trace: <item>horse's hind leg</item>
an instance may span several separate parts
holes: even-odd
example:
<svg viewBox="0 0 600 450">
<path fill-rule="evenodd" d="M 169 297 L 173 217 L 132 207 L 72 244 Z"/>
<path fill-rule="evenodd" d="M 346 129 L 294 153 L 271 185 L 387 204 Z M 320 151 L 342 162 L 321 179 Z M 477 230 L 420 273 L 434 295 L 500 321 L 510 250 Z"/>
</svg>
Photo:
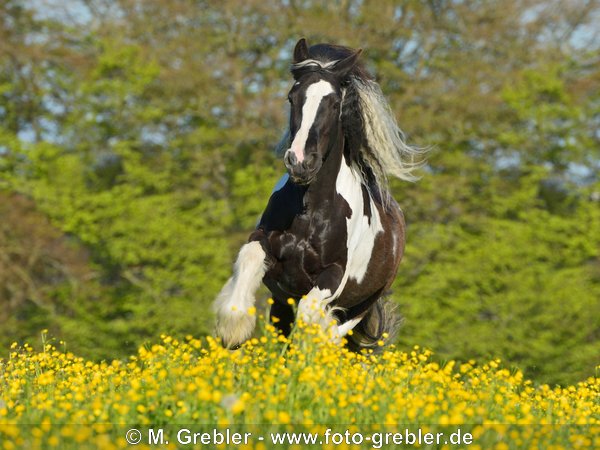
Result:
<svg viewBox="0 0 600 450">
<path fill-rule="evenodd" d="M 241 248 L 234 266 L 233 275 L 224 286 L 214 302 L 213 309 L 216 314 L 216 333 L 222 340 L 223 345 L 229 348 L 239 345 L 250 337 L 255 327 L 256 315 L 251 309 L 256 304 L 254 295 L 260 284 L 266 272 L 266 254 L 258 240 L 246 244 Z"/>
<path fill-rule="evenodd" d="M 397 311 L 397 306 L 391 299 L 384 297 L 380 297 L 369 309 L 355 328 L 353 333 L 348 340 L 348 347 L 354 351 L 359 351 L 362 349 L 372 349 L 376 351 L 383 350 L 379 344 L 381 340 L 387 343 L 394 343 L 401 323 L 401 318 Z"/>
</svg>

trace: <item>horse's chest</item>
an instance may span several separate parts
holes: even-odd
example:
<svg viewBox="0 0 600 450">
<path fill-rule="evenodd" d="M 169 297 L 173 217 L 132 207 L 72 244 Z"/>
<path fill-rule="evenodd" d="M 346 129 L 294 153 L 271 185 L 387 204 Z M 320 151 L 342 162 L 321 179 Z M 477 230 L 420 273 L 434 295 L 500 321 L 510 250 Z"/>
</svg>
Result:
<svg viewBox="0 0 600 450">
<path fill-rule="evenodd" d="M 291 228 L 282 234 L 277 259 L 286 265 L 288 271 L 301 270 L 310 276 L 316 275 L 332 263 L 338 263 L 345 259 L 346 249 L 343 244 L 347 241 L 346 228 L 334 222 L 337 220 L 325 220 L 319 217 L 300 215 L 295 219 Z"/>
<path fill-rule="evenodd" d="M 334 194 L 322 195 L 322 198 L 309 198 L 308 205 L 318 204 L 318 208 L 307 208 L 303 213 L 295 215 L 286 229 L 275 230 L 269 233 L 269 246 L 273 260 L 272 268 L 267 274 L 265 281 L 271 290 L 277 290 L 279 295 L 294 296 L 306 294 L 312 287 L 317 286 L 321 275 L 333 268 L 340 278 L 334 297 L 340 295 L 344 290 L 346 283 L 350 280 L 360 284 L 366 276 L 375 247 L 377 237 L 383 230 L 378 210 L 367 190 L 362 184 L 357 174 L 343 163 L 342 167 L 337 177 Z"/>
<path fill-rule="evenodd" d="M 319 275 L 333 264 L 340 264 L 345 266 L 346 258 L 346 229 L 338 224 L 322 220 L 318 217 L 298 214 L 289 230 L 271 233 L 269 237 L 271 250 L 275 263 L 267 275 L 285 295 L 303 295 L 314 286 Z"/>
</svg>

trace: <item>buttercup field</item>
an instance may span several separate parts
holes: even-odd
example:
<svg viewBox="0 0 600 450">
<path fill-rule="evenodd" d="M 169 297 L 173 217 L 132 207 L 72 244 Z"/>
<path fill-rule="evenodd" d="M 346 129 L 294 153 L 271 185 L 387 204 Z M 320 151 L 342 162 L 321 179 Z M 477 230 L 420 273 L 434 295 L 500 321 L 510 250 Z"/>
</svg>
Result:
<svg viewBox="0 0 600 450">
<path fill-rule="evenodd" d="M 301 326 L 289 341 L 274 333 L 272 325 L 263 325 L 265 334 L 248 342 L 239 350 L 231 353 L 212 339 L 197 339 L 190 336 L 180 340 L 164 335 L 161 341 L 140 349 L 126 361 L 94 363 L 46 344 L 41 351 L 14 346 L 9 359 L 2 364 L 2 390 L 5 404 L 0 408 L 2 448 L 122 448 L 127 446 L 126 434 L 129 429 L 139 430 L 139 448 L 153 448 L 163 442 L 162 448 L 191 448 L 196 433 L 196 444 L 220 443 L 223 448 L 300 448 L 299 444 L 322 447 L 329 435 L 328 448 L 381 448 L 387 436 L 390 444 L 416 441 L 419 433 L 432 435 L 430 446 L 422 440 L 420 448 L 459 448 L 482 449 L 540 448 L 553 449 L 595 448 L 598 444 L 600 426 L 599 381 L 595 376 L 563 388 L 535 385 L 518 371 L 506 369 L 497 359 L 480 365 L 473 362 L 440 364 L 431 361 L 430 350 L 415 348 L 407 353 L 392 348 L 378 355 L 353 353 L 327 342 L 318 327 Z M 450 441 L 450 436 L 459 430 L 472 436 L 469 443 Z M 224 446 L 225 438 L 238 434 L 238 445 Z M 433 437 L 443 432 L 439 445 Z"/>
<path fill-rule="evenodd" d="M 1 0 L 0 5 L 0 449 L 275 448 L 576 449 L 600 448 L 600 5 L 597 0 L 434 0 L 423 2 L 396 0 Z"/>
</svg>

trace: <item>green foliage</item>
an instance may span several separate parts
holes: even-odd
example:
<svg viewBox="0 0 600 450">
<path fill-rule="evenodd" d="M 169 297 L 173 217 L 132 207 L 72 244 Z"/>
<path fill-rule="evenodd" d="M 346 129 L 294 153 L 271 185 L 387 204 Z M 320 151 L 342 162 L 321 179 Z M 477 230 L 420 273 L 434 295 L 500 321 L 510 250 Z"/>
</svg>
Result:
<svg viewBox="0 0 600 450">
<path fill-rule="evenodd" d="M 442 358 L 488 358 L 493 355 L 500 357 L 523 369 L 531 376 L 564 383 L 573 378 L 593 371 L 600 349 L 598 331 L 600 327 L 600 277 L 598 271 L 597 254 L 600 243 L 600 211 L 594 205 L 582 204 L 565 216 L 560 216 L 534 206 L 535 198 L 524 199 L 525 186 L 519 195 L 506 198 L 496 197 L 497 203 L 492 209 L 500 213 L 494 217 L 466 217 L 447 225 L 419 225 L 412 230 L 404 267 L 397 284 L 397 298 L 406 320 L 401 339 L 402 344 L 409 346 L 417 342 L 435 349 Z M 511 218 L 513 208 L 518 211 L 515 218 Z"/>
<path fill-rule="evenodd" d="M 205 335 L 212 331 L 211 302 L 228 275 L 236 252 L 254 226 L 284 166 L 270 153 L 286 122 L 285 94 L 291 82 L 288 72 L 291 47 L 299 36 L 365 48 L 364 61 L 376 75 L 410 141 L 433 147 L 419 183 L 391 183 L 408 221 L 408 240 L 394 295 L 405 318 L 401 345 L 429 345 L 439 357 L 460 359 L 500 357 L 539 380 L 566 383 L 590 373 L 599 355 L 599 175 L 600 171 L 598 42 L 580 38 L 599 16 L 598 6 L 573 3 L 554 10 L 541 2 L 399 2 L 390 0 L 333 2 L 225 1 L 216 5 L 158 0 L 103 2 L 67 2 L 99 20 L 74 19 L 68 14 L 39 14 L 38 6 L 9 1 L 0 4 L 0 61 L 0 189 L 33 199 L 40 228 L 41 243 L 69 241 L 88 257 L 72 258 L 71 276 L 36 279 L 41 307 L 26 290 L 1 291 L 0 306 L 18 304 L 15 314 L 1 317 L 1 342 L 23 339 L 47 327 L 80 353 L 96 358 L 115 358 L 160 333 Z M 29 209 L 0 208 L 2 223 L 27 223 Z M 5 226 L 3 239 L 27 253 L 26 233 L 12 235 Z M 61 249 L 52 260 L 73 254 Z M 334 16 L 345 26 L 331 26 Z"/>
<path fill-rule="evenodd" d="M 533 164 L 551 164 L 557 171 L 567 171 L 569 164 L 583 162 L 589 157 L 598 158 L 600 153 L 586 132 L 588 116 L 585 111 L 594 101 L 598 101 L 598 94 L 592 95 L 582 102 L 575 98 L 575 94 L 567 91 L 566 81 L 561 71 L 567 70 L 563 64 L 535 69 L 525 70 L 516 84 L 505 87 L 503 96 L 514 117 L 513 128 L 499 135 L 499 142 L 505 147 L 517 152 L 524 161 Z M 592 155 L 587 153 L 592 149 Z"/>
</svg>

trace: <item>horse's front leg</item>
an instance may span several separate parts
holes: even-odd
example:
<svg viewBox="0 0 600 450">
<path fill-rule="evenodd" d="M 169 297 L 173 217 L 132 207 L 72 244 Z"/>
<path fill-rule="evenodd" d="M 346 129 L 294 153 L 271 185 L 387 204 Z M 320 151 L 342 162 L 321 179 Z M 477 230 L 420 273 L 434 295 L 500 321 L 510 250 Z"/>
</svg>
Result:
<svg viewBox="0 0 600 450">
<path fill-rule="evenodd" d="M 233 275 L 223 287 L 213 304 L 213 309 L 216 315 L 216 335 L 222 339 L 223 345 L 228 348 L 234 347 L 246 341 L 251 335 L 255 327 L 256 315 L 252 309 L 255 304 L 255 294 L 267 270 L 267 256 L 260 242 L 253 241 L 244 245 L 240 250 L 233 268 Z"/>
<path fill-rule="evenodd" d="M 343 336 L 347 334 L 360 320 L 352 320 L 340 325 L 334 315 L 335 308 L 330 305 L 337 298 L 338 290 L 344 287 L 340 285 L 344 282 L 344 269 L 339 265 L 336 264 L 331 266 L 319 276 L 316 284 L 300 301 L 298 307 L 298 317 L 306 323 L 313 324 L 317 324 L 324 330 L 328 332 L 330 338 L 335 342 L 339 342 Z"/>
</svg>

